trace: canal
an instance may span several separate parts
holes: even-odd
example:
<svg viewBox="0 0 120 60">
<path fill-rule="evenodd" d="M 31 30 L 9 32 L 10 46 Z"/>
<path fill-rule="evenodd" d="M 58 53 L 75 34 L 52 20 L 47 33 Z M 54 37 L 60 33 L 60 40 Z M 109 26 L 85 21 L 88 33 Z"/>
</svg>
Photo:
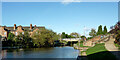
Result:
<svg viewBox="0 0 120 60">
<path fill-rule="evenodd" d="M 73 47 L 66 46 L 64 47 L 58 47 L 44 48 L 34 48 L 20 49 L 12 49 L 2 50 L 2 58 L 77 58 L 78 56 L 79 50 L 74 49 Z"/>
</svg>

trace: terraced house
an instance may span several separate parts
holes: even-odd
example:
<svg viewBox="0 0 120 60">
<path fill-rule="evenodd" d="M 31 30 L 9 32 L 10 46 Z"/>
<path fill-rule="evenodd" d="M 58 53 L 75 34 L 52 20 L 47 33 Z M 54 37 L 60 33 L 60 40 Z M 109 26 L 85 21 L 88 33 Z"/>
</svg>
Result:
<svg viewBox="0 0 120 60">
<path fill-rule="evenodd" d="M 26 31 L 28 31 L 30 35 L 31 36 L 33 32 L 37 32 L 36 31 L 41 29 L 45 29 L 45 27 L 41 26 L 36 26 L 35 24 L 33 27 L 31 23 L 30 26 L 20 26 L 22 25 L 16 26 L 16 24 L 14 24 L 14 27 L 0 26 L 0 34 L 2 37 L 2 41 L 3 39 L 6 40 L 8 36 L 8 35 L 10 32 L 16 35 L 16 36 L 20 34 L 19 33 L 25 34 L 23 33 Z"/>
</svg>

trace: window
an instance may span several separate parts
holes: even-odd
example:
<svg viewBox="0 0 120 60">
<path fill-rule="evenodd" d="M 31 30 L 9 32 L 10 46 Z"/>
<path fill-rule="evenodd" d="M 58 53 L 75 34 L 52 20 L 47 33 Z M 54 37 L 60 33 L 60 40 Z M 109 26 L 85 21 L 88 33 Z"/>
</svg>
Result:
<svg viewBox="0 0 120 60">
<path fill-rule="evenodd" d="M 24 32 L 21 33 L 24 34 Z"/>
<path fill-rule="evenodd" d="M 6 35 L 6 32 L 4 32 L 4 35 Z"/>
<path fill-rule="evenodd" d="M 15 35 L 17 35 L 17 32 L 15 32 Z"/>
</svg>

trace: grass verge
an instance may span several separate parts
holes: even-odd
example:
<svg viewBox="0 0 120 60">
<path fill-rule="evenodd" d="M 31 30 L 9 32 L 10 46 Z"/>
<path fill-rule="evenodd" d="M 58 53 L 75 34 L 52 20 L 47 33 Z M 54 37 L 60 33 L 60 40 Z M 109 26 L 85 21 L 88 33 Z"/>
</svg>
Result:
<svg viewBox="0 0 120 60">
<path fill-rule="evenodd" d="M 107 50 L 104 45 L 106 44 L 102 43 L 101 44 L 97 44 L 93 47 L 91 47 L 88 49 L 86 51 L 87 56 L 89 60 L 116 60 L 116 58 L 113 54 L 108 51 Z"/>
</svg>

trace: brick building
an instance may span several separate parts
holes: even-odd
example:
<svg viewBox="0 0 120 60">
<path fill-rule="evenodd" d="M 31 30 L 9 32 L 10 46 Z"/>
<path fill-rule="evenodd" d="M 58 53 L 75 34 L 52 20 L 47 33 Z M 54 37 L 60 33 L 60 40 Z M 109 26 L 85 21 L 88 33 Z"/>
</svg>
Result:
<svg viewBox="0 0 120 60">
<path fill-rule="evenodd" d="M 0 27 L 0 34 L 2 37 L 2 39 L 6 39 L 8 36 L 9 32 L 10 32 L 16 35 L 16 36 L 20 34 L 19 33 L 25 34 L 23 33 L 26 31 L 28 31 L 31 36 L 32 34 L 32 33 L 40 29 L 45 29 L 45 27 L 41 26 L 35 26 L 37 25 L 33 26 L 32 25 L 31 23 L 30 26 L 20 26 L 22 25 L 16 26 L 16 25 L 15 23 L 13 27 L 1 26 Z"/>
</svg>

